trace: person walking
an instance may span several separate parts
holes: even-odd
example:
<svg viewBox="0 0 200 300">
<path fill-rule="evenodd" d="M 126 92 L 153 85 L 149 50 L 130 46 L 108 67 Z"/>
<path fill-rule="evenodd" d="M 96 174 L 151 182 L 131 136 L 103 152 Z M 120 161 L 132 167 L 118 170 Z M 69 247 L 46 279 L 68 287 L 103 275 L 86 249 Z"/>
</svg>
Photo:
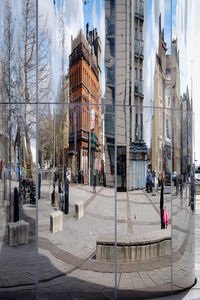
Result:
<svg viewBox="0 0 200 300">
<path fill-rule="evenodd" d="M 163 178 L 161 181 L 161 186 L 160 201 L 160 211 L 161 225 L 161 229 L 164 229 L 163 215 L 164 211 L 163 209 L 164 201 L 164 193 Z"/>
<path fill-rule="evenodd" d="M 0 180 L 2 180 L 2 176 L 3 166 L 3 160 L 1 158 L 0 163 Z"/>
<path fill-rule="evenodd" d="M 163 218 L 164 228 L 167 229 L 168 225 L 168 215 L 167 210 L 165 205 L 163 212 Z"/>
</svg>

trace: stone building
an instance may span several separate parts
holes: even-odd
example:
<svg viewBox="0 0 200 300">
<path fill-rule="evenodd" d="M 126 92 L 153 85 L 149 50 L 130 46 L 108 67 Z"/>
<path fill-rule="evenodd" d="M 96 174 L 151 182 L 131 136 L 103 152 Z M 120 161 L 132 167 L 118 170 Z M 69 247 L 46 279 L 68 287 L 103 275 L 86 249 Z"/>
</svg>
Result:
<svg viewBox="0 0 200 300">
<path fill-rule="evenodd" d="M 72 170 L 72 176 L 76 179 L 79 171 L 83 171 L 85 184 L 89 182 L 89 170 L 91 170 L 91 174 L 99 168 L 99 164 L 101 164 L 100 147 L 99 133 L 100 121 L 100 113 L 101 111 L 99 105 L 101 102 L 100 84 L 101 70 L 101 43 L 96 28 L 90 32 L 88 23 L 86 26 L 86 39 L 81 29 L 76 38 L 71 40 L 71 53 L 69 59 L 70 96 L 69 124 L 70 122 L 69 135 L 68 165 Z"/>
<path fill-rule="evenodd" d="M 193 149 L 192 148 L 192 138 L 191 131 L 192 133 L 193 113 L 193 108 L 192 99 L 189 94 L 188 85 L 185 93 L 183 93 L 181 104 L 182 113 L 181 120 L 181 150 L 182 148 L 181 155 L 181 173 L 184 177 L 184 180 L 188 174 L 189 177 L 192 164 L 192 158 L 193 160 L 192 153 Z"/>
<path fill-rule="evenodd" d="M 173 153 L 172 158 L 172 168 L 173 172 L 175 172 L 180 175 L 181 173 L 181 117 L 181 107 L 180 86 L 180 79 L 179 58 L 179 53 L 177 49 L 177 40 L 173 40 L 172 43 L 172 54 L 171 58 L 172 68 L 171 67 L 172 73 L 171 82 L 172 90 L 172 124 L 173 128 L 172 133 L 172 149 Z"/>
<path fill-rule="evenodd" d="M 152 170 L 155 170 L 158 178 L 165 178 L 165 182 L 170 183 L 171 162 L 172 156 L 171 150 L 172 146 L 172 134 L 171 95 L 171 55 L 166 55 L 167 47 L 164 38 L 164 29 L 161 30 L 161 14 L 159 17 L 159 37 L 158 52 L 156 55 L 155 65 L 154 82 L 154 95 L 152 123 Z"/>
<path fill-rule="evenodd" d="M 107 186 L 114 186 L 114 146 L 116 137 L 117 149 L 117 182 L 118 190 L 136 189 L 145 187 L 146 171 L 147 151 L 145 131 L 145 115 L 144 106 L 146 101 L 144 84 L 145 80 L 145 1 L 141 0 L 133 1 L 121 1 L 105 0 L 105 7 L 106 36 L 105 45 L 105 60 L 106 82 L 105 105 L 105 160 L 106 182 Z M 114 112 L 114 103 L 116 106 L 116 115 Z M 113 128 L 116 120 L 116 132 Z"/>
</svg>

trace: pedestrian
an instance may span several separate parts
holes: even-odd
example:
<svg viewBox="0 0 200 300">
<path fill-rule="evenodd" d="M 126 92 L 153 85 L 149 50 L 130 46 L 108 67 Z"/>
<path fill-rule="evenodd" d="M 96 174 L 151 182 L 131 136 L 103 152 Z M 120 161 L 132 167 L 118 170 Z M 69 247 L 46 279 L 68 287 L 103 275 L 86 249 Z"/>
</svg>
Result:
<svg viewBox="0 0 200 300">
<path fill-rule="evenodd" d="M 61 211 L 64 211 L 64 189 L 62 189 L 62 193 L 60 195 L 60 200 L 59 207 Z"/>
<path fill-rule="evenodd" d="M 55 188 L 57 180 L 57 176 L 56 172 L 54 172 L 53 179 L 53 188 L 55 191 Z"/>
<path fill-rule="evenodd" d="M 2 181 L 2 177 L 3 165 L 3 160 L 1 158 L 0 163 L 0 178 Z"/>
<path fill-rule="evenodd" d="M 81 170 L 81 184 L 84 184 L 84 172 L 85 171 Z"/>
<path fill-rule="evenodd" d="M 164 192 L 163 179 L 161 179 L 161 185 L 160 200 L 160 211 L 161 225 L 161 229 L 164 229 L 163 215 L 164 211 L 163 209 L 164 201 Z"/>
<path fill-rule="evenodd" d="M 146 191 L 148 192 L 152 192 L 152 179 L 151 172 L 148 172 L 146 180 Z"/>
<path fill-rule="evenodd" d="M 81 181 L 81 171 L 79 169 L 78 174 L 78 182 L 80 185 Z"/>
<path fill-rule="evenodd" d="M 93 181 L 93 193 L 96 193 L 96 174 L 94 172 Z"/>
<path fill-rule="evenodd" d="M 61 183 L 61 178 L 59 178 L 58 187 L 58 191 L 60 195 L 62 192 L 61 185 L 62 181 Z"/>
<path fill-rule="evenodd" d="M 164 207 L 163 214 L 163 218 L 164 228 L 167 229 L 168 225 L 168 215 L 167 210 L 165 205 Z"/>
</svg>

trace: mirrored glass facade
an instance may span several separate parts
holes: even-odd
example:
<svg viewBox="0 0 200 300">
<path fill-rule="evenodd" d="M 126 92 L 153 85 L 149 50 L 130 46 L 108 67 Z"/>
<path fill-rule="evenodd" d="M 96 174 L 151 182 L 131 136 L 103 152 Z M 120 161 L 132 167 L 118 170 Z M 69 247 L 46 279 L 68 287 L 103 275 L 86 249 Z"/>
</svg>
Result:
<svg viewBox="0 0 200 300">
<path fill-rule="evenodd" d="M 179 1 L 167 0 L 163 7 L 157 0 L 97 1 L 80 1 L 75 10 L 71 2 L 63 1 L 24 0 L 20 2 L 8 0 L 1 3 L 0 24 L 0 148 L 0 299 L 40 299 L 48 297 L 63 299 L 150 299 L 183 290 L 192 286 L 195 281 L 195 192 L 194 121 L 192 74 L 186 75 L 192 59 L 181 47 Z M 79 20 L 74 17 L 79 12 Z"/>
</svg>

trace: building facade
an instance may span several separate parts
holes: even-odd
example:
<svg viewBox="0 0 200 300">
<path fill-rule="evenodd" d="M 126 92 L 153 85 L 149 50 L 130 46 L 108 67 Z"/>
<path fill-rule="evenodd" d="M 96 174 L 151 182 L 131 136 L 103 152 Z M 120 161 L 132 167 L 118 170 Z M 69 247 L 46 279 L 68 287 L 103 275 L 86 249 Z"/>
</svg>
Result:
<svg viewBox="0 0 200 300">
<path fill-rule="evenodd" d="M 164 38 L 164 29 L 161 29 L 161 16 L 159 16 L 159 37 L 158 52 L 156 55 L 155 65 L 154 82 L 154 100 L 152 122 L 152 158 L 152 170 L 156 170 L 156 174 L 159 179 L 164 178 L 166 183 L 170 182 L 171 163 L 172 155 L 172 131 L 171 90 L 171 55 L 166 55 L 167 47 Z"/>
<path fill-rule="evenodd" d="M 86 39 L 81 29 L 76 38 L 71 40 L 71 53 L 69 59 L 70 96 L 70 100 L 69 121 L 70 125 L 69 132 L 69 141 L 68 164 L 71 167 L 73 176 L 76 180 L 78 173 L 82 171 L 85 183 L 89 183 L 89 169 L 92 173 L 98 169 L 101 162 L 99 133 L 100 121 L 100 112 L 99 104 L 101 103 L 100 92 L 100 84 L 101 70 L 100 66 L 101 62 L 101 42 L 96 29 L 89 31 L 89 26 L 87 23 L 86 28 Z"/>
<path fill-rule="evenodd" d="M 106 85 L 105 104 L 105 154 L 106 182 L 108 186 L 114 186 L 114 146 L 116 137 L 117 149 L 117 181 L 118 190 L 136 189 L 145 187 L 146 171 L 147 149 L 145 142 L 145 114 L 144 110 L 145 100 L 145 91 L 144 87 L 145 75 L 145 12 L 145 1 L 117 1 L 107 0 L 105 3 L 105 15 L 106 29 L 105 52 Z M 116 106 L 116 115 L 114 115 L 114 103 Z M 116 120 L 116 132 L 113 128 Z"/>
<path fill-rule="evenodd" d="M 181 147 L 182 150 L 181 155 L 181 175 L 182 173 L 184 180 L 188 176 L 190 176 L 190 173 L 192 165 L 192 158 L 193 160 L 192 153 L 193 149 L 192 148 L 192 137 L 190 133 L 192 129 L 193 123 L 193 111 L 192 98 L 190 97 L 188 87 L 187 88 L 185 93 L 183 93 L 181 106 L 182 110 L 181 123 Z"/>
<path fill-rule="evenodd" d="M 172 41 L 172 62 L 171 60 L 172 66 L 171 68 L 172 72 L 171 82 L 172 88 L 172 124 L 173 128 L 172 133 L 172 149 L 173 153 L 172 158 L 172 166 L 173 172 L 176 172 L 179 176 L 181 173 L 181 112 L 180 114 L 181 108 L 180 86 L 180 80 L 179 59 L 179 53 L 177 49 L 177 39 Z"/>
</svg>

